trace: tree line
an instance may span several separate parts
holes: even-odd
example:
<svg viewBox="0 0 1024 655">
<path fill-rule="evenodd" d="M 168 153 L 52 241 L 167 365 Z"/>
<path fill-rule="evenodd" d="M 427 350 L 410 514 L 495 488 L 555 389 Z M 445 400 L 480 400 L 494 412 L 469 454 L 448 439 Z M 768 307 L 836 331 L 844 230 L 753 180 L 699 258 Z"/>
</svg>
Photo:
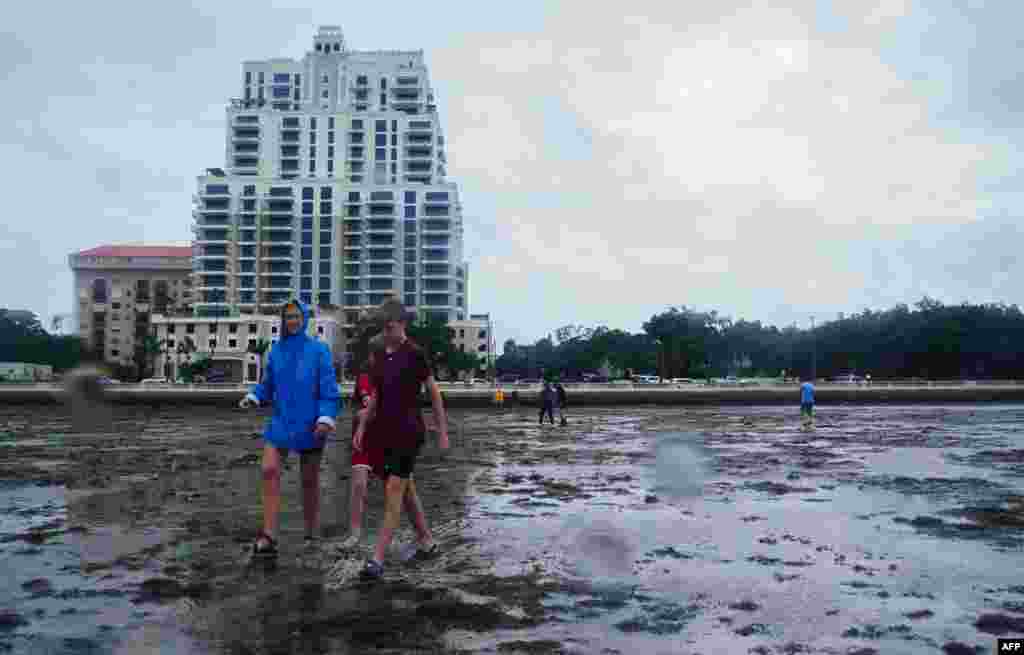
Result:
<svg viewBox="0 0 1024 655">
<path fill-rule="evenodd" d="M 80 341 L 77 337 L 52 335 L 46 331 L 35 314 L 27 311 L 0 308 L 0 361 L 50 365 L 56 370 L 66 370 L 78 365 L 83 357 L 83 349 Z"/>
<path fill-rule="evenodd" d="M 637 334 L 611 328 L 567 325 L 530 345 L 519 345 L 513 340 L 507 340 L 495 365 L 499 376 L 576 378 L 586 373 L 602 373 L 617 377 L 628 373 L 660 375 L 665 378 L 754 377 L 832 377 L 848 374 L 870 374 L 873 378 L 976 379 L 1024 379 L 1024 315 L 1018 306 L 999 303 L 947 305 L 927 297 L 910 307 L 903 303 L 885 311 L 868 310 L 822 323 L 811 329 L 763 325 L 760 321 L 733 320 L 714 311 L 702 312 L 681 305 L 652 316 Z"/>
<path fill-rule="evenodd" d="M 733 320 L 714 311 L 703 312 L 680 305 L 649 317 L 638 334 L 602 326 L 566 325 L 532 344 L 519 345 L 513 340 L 506 341 L 494 372 L 498 375 L 575 378 L 589 372 L 620 376 L 628 372 L 697 379 L 730 375 L 749 377 L 805 376 L 832 377 L 848 373 L 871 374 L 873 378 L 976 379 L 1024 379 L 1024 315 L 1018 306 L 1000 303 L 947 305 L 927 297 L 909 307 L 905 303 L 883 311 L 866 310 L 806 329 L 764 325 L 759 321 Z M 75 367 L 87 356 L 79 337 L 49 334 L 32 312 L 0 308 L 0 361 L 48 364 L 60 371 Z M 438 371 L 450 376 L 472 371 L 483 364 L 475 353 L 464 353 L 454 347 L 454 331 L 442 322 L 423 315 L 409 327 L 409 335 L 431 353 Z M 363 316 L 348 342 L 350 375 L 365 361 L 369 338 L 381 327 Z M 140 371 L 155 356 L 161 345 L 144 338 L 139 345 Z"/>
</svg>

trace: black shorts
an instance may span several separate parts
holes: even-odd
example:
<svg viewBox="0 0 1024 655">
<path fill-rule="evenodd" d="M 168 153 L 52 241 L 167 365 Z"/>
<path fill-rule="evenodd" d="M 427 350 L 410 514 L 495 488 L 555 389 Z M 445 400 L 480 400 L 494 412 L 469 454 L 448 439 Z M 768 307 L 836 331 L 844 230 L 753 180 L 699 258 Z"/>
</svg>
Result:
<svg viewBox="0 0 1024 655">
<path fill-rule="evenodd" d="M 295 452 L 301 456 L 313 455 L 322 456 L 325 449 L 323 445 L 319 447 L 302 450 L 294 450 L 287 448 L 277 448 L 278 452 L 282 459 L 285 459 L 291 452 Z"/>
<path fill-rule="evenodd" d="M 384 480 L 391 476 L 395 476 L 401 479 L 410 479 L 414 472 L 416 460 L 420 451 L 419 445 L 414 448 L 384 448 L 381 469 L 379 472 L 379 477 Z"/>
</svg>

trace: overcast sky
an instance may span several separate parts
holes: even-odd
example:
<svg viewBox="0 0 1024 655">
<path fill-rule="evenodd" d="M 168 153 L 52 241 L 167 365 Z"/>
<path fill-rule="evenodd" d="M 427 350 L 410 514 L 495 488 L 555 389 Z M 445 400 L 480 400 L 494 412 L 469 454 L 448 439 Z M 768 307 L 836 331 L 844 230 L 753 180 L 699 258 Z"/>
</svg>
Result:
<svg viewBox="0 0 1024 655">
<path fill-rule="evenodd" d="M 6 100 L 0 106 L 0 151 L 5 193 L 0 238 L 1 306 L 32 309 L 45 318 L 72 310 L 68 253 L 106 243 L 188 241 L 196 174 L 224 163 L 224 104 L 240 94 L 241 61 L 279 56 L 302 58 L 319 24 L 341 24 L 351 49 L 425 49 L 449 146 L 449 177 L 460 185 L 464 206 L 466 255 L 471 267 L 470 311 L 492 313 L 500 340 L 532 341 L 569 322 L 637 330 L 653 314 L 678 304 L 783 326 L 917 300 L 926 294 L 947 302 L 1022 302 L 1021 194 L 1024 40 L 1018 35 L 1024 4 L 1008 1 L 968 3 L 854 0 L 790 2 L 788 9 L 769 9 L 770 2 L 403 2 L 383 12 L 379 3 L 221 1 L 191 8 L 176 2 L 19 3 L 7 8 L 0 31 L 0 63 Z"/>
</svg>

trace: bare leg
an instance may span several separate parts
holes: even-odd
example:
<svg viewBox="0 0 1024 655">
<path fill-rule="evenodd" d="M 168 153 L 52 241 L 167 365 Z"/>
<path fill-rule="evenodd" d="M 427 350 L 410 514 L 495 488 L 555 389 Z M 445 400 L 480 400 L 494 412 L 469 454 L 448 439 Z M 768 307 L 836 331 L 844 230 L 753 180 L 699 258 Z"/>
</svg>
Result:
<svg viewBox="0 0 1024 655">
<path fill-rule="evenodd" d="M 263 511 L 263 530 L 267 535 L 276 538 L 278 523 L 278 516 L 280 509 L 280 478 L 281 456 L 277 448 L 265 443 L 262 459 L 262 489 Z"/>
<path fill-rule="evenodd" d="M 311 537 L 316 536 L 319 529 L 320 499 L 319 478 L 322 452 L 301 453 L 300 459 L 303 499 L 303 511 L 305 526 L 305 535 Z"/>
<path fill-rule="evenodd" d="M 375 558 L 377 562 L 383 562 L 385 554 L 392 541 L 393 534 L 399 523 L 403 497 L 408 481 L 393 475 L 387 478 L 385 485 L 385 509 L 383 521 L 378 536 L 375 552 Z"/>
<path fill-rule="evenodd" d="M 350 493 L 350 533 L 354 535 L 361 535 L 363 526 L 363 515 L 365 508 L 367 495 L 368 477 L 368 470 L 362 466 L 352 467 Z"/>
<path fill-rule="evenodd" d="M 403 508 L 412 520 L 416 531 L 419 543 L 423 546 L 429 546 L 433 541 L 432 535 L 429 529 L 423 508 L 417 493 L 414 480 L 409 479 L 403 497 Z"/>
</svg>

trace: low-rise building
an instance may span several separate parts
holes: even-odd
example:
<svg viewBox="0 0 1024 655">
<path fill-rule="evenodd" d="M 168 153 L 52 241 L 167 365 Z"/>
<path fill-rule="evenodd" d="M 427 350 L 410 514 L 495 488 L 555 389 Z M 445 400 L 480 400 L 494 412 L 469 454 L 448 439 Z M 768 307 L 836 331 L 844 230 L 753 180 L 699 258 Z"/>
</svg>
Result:
<svg viewBox="0 0 1024 655">
<path fill-rule="evenodd" d="M 69 255 L 69 265 L 73 273 L 73 329 L 82 339 L 86 347 L 96 353 L 102 361 L 117 366 L 139 365 L 143 356 L 143 340 L 150 332 L 150 315 L 189 312 L 192 301 L 192 249 L 188 246 L 154 245 L 105 245 Z"/>
<path fill-rule="evenodd" d="M 0 383 L 9 382 L 40 382 L 52 380 L 53 372 L 52 366 L 32 363 L 8 362 L 0 362 Z"/>
<path fill-rule="evenodd" d="M 260 381 L 262 368 L 273 344 L 280 338 L 281 321 L 279 316 L 254 315 L 231 317 L 180 317 L 154 316 L 152 322 L 161 351 L 156 358 L 155 374 L 170 381 L 179 380 L 181 366 L 203 357 L 212 360 L 208 378 L 212 381 L 243 383 L 254 383 Z M 340 321 L 332 315 L 322 314 L 311 317 L 307 329 L 309 335 L 325 342 L 331 350 L 336 370 L 339 374 L 345 348 L 344 332 Z M 261 346 L 266 347 L 261 356 L 258 352 Z"/>
<path fill-rule="evenodd" d="M 493 368 L 496 356 L 492 322 L 489 314 L 471 314 L 469 320 L 457 320 L 449 322 L 449 326 L 454 332 L 453 343 L 456 349 L 477 355 L 480 359 L 480 365 L 476 374 L 479 377 L 486 376 L 488 371 Z"/>
</svg>

